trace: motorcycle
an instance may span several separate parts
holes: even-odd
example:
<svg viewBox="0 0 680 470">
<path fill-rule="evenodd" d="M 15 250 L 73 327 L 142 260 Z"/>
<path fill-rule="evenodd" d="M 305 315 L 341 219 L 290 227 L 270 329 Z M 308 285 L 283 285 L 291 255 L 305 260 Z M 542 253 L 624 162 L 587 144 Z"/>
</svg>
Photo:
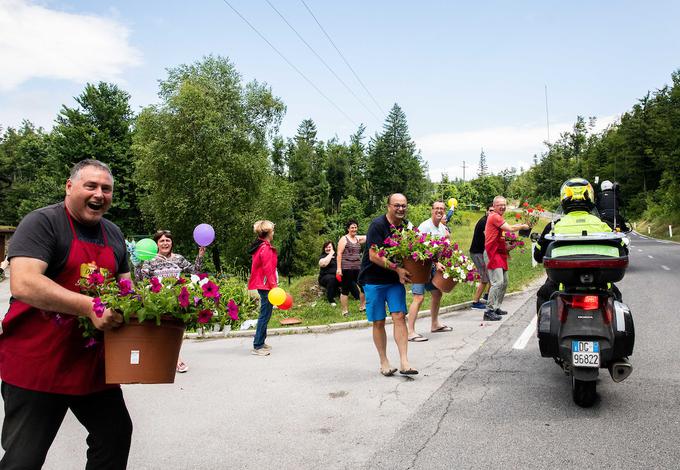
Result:
<svg viewBox="0 0 680 470">
<path fill-rule="evenodd" d="M 614 382 L 620 382 L 629 377 L 633 369 L 628 359 L 633 353 L 635 337 L 633 318 L 630 309 L 617 296 L 618 290 L 612 288 L 614 283 L 623 279 L 628 263 L 628 250 L 623 241 L 624 235 L 616 232 L 589 235 L 585 232 L 580 235 L 548 235 L 545 239 L 552 240 L 548 247 L 543 263 L 549 278 L 561 286 L 539 309 L 537 334 L 541 356 L 553 358 L 571 379 L 573 402 L 582 407 L 591 407 L 597 398 L 596 386 L 600 369 L 607 368 Z"/>
</svg>

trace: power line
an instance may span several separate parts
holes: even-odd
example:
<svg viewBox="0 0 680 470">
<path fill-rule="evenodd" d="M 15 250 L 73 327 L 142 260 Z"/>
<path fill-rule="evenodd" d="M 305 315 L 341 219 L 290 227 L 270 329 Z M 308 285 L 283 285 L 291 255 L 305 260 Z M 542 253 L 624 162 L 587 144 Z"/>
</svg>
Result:
<svg viewBox="0 0 680 470">
<path fill-rule="evenodd" d="M 373 115 L 377 120 L 381 119 L 371 110 L 365 104 L 346 83 L 315 50 L 301 35 L 290 23 L 283 15 L 269 0 L 265 0 L 269 5 L 308 48 L 323 64 L 335 77 L 369 113 Z"/>
<path fill-rule="evenodd" d="M 289 60 L 261 33 L 234 7 L 226 0 L 222 1 L 228 6 L 260 37 L 292 68 L 304 79 L 323 97 L 343 115 L 348 120 L 355 126 L 357 126 L 353 119 L 346 114 L 338 105 L 325 94 L 299 69 Z"/>
<path fill-rule="evenodd" d="M 314 19 L 319 27 L 333 46 L 358 81 L 366 92 L 371 98 L 378 108 L 383 116 L 386 114 L 380 106 L 375 98 L 361 80 L 337 46 L 335 44 L 331 38 L 304 0 L 301 1 L 310 14 Z"/>
</svg>

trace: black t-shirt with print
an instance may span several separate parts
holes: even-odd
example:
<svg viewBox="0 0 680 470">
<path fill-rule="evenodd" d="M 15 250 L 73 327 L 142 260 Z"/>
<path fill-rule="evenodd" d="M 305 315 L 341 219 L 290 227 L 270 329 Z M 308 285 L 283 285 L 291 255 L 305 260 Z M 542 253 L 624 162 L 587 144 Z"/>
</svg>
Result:
<svg viewBox="0 0 680 470">
<path fill-rule="evenodd" d="M 400 282 L 398 274 L 394 271 L 380 267 L 371 261 L 369 255 L 372 246 L 384 247 L 384 240 L 390 236 L 392 232 L 391 225 L 386 216 L 383 215 L 374 219 L 370 225 L 366 235 L 366 248 L 363 254 L 359 279 L 359 284 L 395 284 Z M 409 225 L 406 221 L 402 223 Z M 401 226 L 396 228 L 401 229 Z"/>
<path fill-rule="evenodd" d="M 10 241 L 8 258 L 21 257 L 40 259 L 48 264 L 45 275 L 52 279 L 56 278 L 64 268 L 69 255 L 72 238 L 72 233 L 63 202 L 32 211 L 26 215 L 19 224 Z M 107 240 L 114 252 L 116 261 L 116 273 L 120 274 L 130 272 L 124 237 L 120 229 L 112 222 L 102 217 L 101 224 L 90 226 L 81 224 L 72 217 L 75 230 L 79 240 L 104 246 L 104 241 L 101 226 L 106 232 Z"/>
</svg>

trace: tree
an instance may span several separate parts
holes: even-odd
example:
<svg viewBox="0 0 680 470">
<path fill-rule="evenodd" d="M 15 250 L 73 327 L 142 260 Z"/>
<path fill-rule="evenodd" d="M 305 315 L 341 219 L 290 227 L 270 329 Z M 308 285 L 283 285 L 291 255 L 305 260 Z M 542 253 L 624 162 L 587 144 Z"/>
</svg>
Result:
<svg viewBox="0 0 680 470">
<path fill-rule="evenodd" d="M 114 84 L 101 82 L 97 85 L 87 84 L 82 94 L 74 99 L 79 106 L 72 108 L 64 105 L 56 119 L 56 123 L 51 136 L 51 155 L 56 172 L 53 176 L 61 187 L 66 179 L 72 166 L 83 158 L 94 158 L 108 164 L 114 176 L 114 197 L 109 216 L 126 232 L 135 232 L 141 229 L 137 196 L 137 189 L 133 180 L 134 160 L 131 148 L 132 144 L 132 126 L 134 117 L 129 104 L 130 95 Z"/>
<path fill-rule="evenodd" d="M 243 234 L 251 233 L 254 219 L 253 204 L 261 200 L 260 193 L 271 175 L 267 144 L 277 131 L 285 108 L 266 85 L 254 81 L 244 85 L 239 74 L 227 58 L 210 56 L 190 65 L 181 65 L 168 71 L 168 77 L 160 83 L 160 105 L 145 107 L 138 119 L 133 149 L 138 159 L 136 181 L 146 194 L 141 209 L 154 223 L 155 227 L 171 228 L 182 240 L 190 240 L 193 228 L 200 223 L 210 223 L 215 229 L 217 242 L 212 252 L 216 269 L 221 269 L 220 248 L 227 256 L 234 257 L 244 254 Z"/>
<path fill-rule="evenodd" d="M 478 173 L 478 177 L 483 177 L 488 176 L 489 172 L 488 171 L 488 167 L 486 159 L 486 156 L 482 148 L 480 153 L 479 164 Z"/>
<path fill-rule="evenodd" d="M 368 170 L 367 175 L 370 185 L 369 210 L 373 211 L 377 209 L 384 197 L 392 193 L 397 192 L 405 194 L 410 202 L 417 203 L 422 201 L 427 197 L 428 181 L 426 175 L 427 167 L 410 136 L 405 114 L 399 106 L 395 103 L 385 121 L 382 134 L 378 134 L 370 141 L 368 156 Z"/>
</svg>

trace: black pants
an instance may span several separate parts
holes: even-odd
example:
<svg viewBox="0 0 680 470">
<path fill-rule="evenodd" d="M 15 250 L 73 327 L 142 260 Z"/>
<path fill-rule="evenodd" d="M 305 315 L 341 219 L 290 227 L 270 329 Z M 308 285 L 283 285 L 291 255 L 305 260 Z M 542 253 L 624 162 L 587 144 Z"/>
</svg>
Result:
<svg viewBox="0 0 680 470">
<path fill-rule="evenodd" d="M 1 388 L 5 413 L 1 439 L 5 453 L 0 463 L 0 469 L 40 469 L 43 465 L 48 451 L 69 408 L 88 432 L 87 469 L 126 469 L 130 447 L 132 431 L 132 423 L 124 401 L 121 389 L 117 388 L 82 396 L 63 395 L 28 390 L 2 382 Z"/>
<path fill-rule="evenodd" d="M 329 303 L 333 303 L 335 298 L 337 297 L 340 283 L 339 283 L 334 274 L 326 274 L 319 277 L 318 281 L 320 286 L 324 287 L 326 290 L 326 296 Z"/>
<path fill-rule="evenodd" d="M 553 281 L 548 278 L 547 277 L 545 283 L 539 289 L 537 293 L 537 312 L 539 311 L 543 303 L 549 301 L 553 293 L 559 290 L 559 284 Z M 612 284 L 611 287 L 611 291 L 617 301 L 622 302 L 622 295 L 620 291 L 616 285 Z"/>
<path fill-rule="evenodd" d="M 359 300 L 360 296 L 360 288 L 358 284 L 359 269 L 342 269 L 342 277 L 341 290 L 342 294 L 347 296 L 351 294 L 355 300 Z"/>
</svg>

